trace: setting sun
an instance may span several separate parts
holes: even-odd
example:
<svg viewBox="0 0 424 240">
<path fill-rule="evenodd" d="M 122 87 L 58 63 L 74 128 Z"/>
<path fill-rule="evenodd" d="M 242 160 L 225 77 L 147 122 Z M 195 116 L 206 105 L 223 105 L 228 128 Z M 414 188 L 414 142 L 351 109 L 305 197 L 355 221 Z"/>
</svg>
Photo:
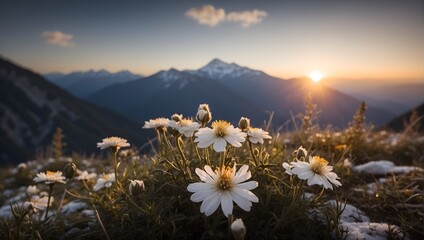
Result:
<svg viewBox="0 0 424 240">
<path fill-rule="evenodd" d="M 322 72 L 318 71 L 314 71 L 312 72 L 308 75 L 310 79 L 314 82 L 318 83 L 324 76 L 324 74 Z"/>
</svg>

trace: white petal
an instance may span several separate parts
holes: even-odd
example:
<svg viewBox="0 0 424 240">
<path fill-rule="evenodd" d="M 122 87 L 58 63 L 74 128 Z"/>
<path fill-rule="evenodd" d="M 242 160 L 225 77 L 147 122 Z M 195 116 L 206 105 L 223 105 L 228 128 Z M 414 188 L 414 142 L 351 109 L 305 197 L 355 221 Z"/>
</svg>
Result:
<svg viewBox="0 0 424 240">
<path fill-rule="evenodd" d="M 216 138 L 214 143 L 213 147 L 216 152 L 224 152 L 225 150 L 225 146 L 226 148 L 227 143 L 224 138 Z"/>
<path fill-rule="evenodd" d="M 213 137 L 206 139 L 201 139 L 198 141 L 198 145 L 196 145 L 200 148 L 205 148 L 213 144 L 216 139 Z"/>
<path fill-rule="evenodd" d="M 221 197 L 221 207 L 224 214 L 227 218 L 231 213 L 232 215 L 233 207 L 233 203 L 231 195 L 228 191 L 224 191 Z"/>
<path fill-rule="evenodd" d="M 327 188 L 328 188 L 332 190 L 333 188 L 332 184 L 328 181 L 326 177 L 322 176 L 320 176 L 321 180 L 321 181 L 326 189 Z"/>
<path fill-rule="evenodd" d="M 196 182 L 198 183 L 192 183 L 187 186 L 187 190 L 190 192 L 195 192 L 202 191 L 215 188 L 214 187 L 214 185 L 210 183 Z"/>
<path fill-rule="evenodd" d="M 313 174 L 313 176 L 307 179 L 309 180 L 307 182 L 309 186 L 312 185 L 316 184 L 318 185 L 322 185 L 322 180 L 319 175 L 315 174 Z"/>
<path fill-rule="evenodd" d="M 337 186 L 342 186 L 342 185 L 339 181 L 334 178 L 327 177 L 330 182 Z"/>
<path fill-rule="evenodd" d="M 214 181 L 211 177 L 211 176 L 207 174 L 204 170 L 197 168 L 196 167 L 195 171 L 197 175 L 198 175 L 201 180 L 202 181 L 210 183 L 214 182 Z"/>
<path fill-rule="evenodd" d="M 209 216 L 216 211 L 220 204 L 221 195 L 220 192 L 214 192 L 213 194 L 208 197 L 203 201 L 201 205 L 200 210 L 203 214 L 204 212 L 206 216 Z"/>
<path fill-rule="evenodd" d="M 258 187 L 258 182 L 254 181 L 248 181 L 250 182 L 241 183 L 236 185 L 236 187 L 241 189 L 250 190 L 254 189 Z"/>
<path fill-rule="evenodd" d="M 218 178 L 216 174 L 211 168 L 209 165 L 205 165 L 204 168 L 206 172 L 207 173 L 211 176 L 214 181 L 216 181 Z"/>
<path fill-rule="evenodd" d="M 232 146 L 236 147 L 240 147 L 243 145 L 239 142 L 243 142 L 242 139 L 241 139 L 237 137 L 232 135 L 229 135 L 224 137 L 226 141 L 232 145 Z"/>
<path fill-rule="evenodd" d="M 251 178 L 251 174 L 250 171 L 247 170 L 249 169 L 248 165 L 243 165 L 239 170 L 234 177 L 233 181 L 236 185 L 237 184 L 241 182 L 245 181 Z"/>
<path fill-rule="evenodd" d="M 302 169 L 309 169 L 310 164 L 305 162 L 292 162 L 292 166 L 295 168 Z"/>
<path fill-rule="evenodd" d="M 252 202 L 245 198 L 233 192 L 231 192 L 232 198 L 235 203 L 241 208 L 245 211 L 249 211 L 251 210 Z"/>
<path fill-rule="evenodd" d="M 304 179 L 304 180 L 312 178 L 314 175 L 314 173 L 308 169 L 308 170 L 300 172 L 297 174 L 300 179 Z"/>
<path fill-rule="evenodd" d="M 236 194 L 250 201 L 254 202 L 258 202 L 259 200 L 256 195 L 255 195 L 251 192 L 247 190 L 243 189 L 241 189 L 234 187 L 232 190 L 234 194 Z"/>
<path fill-rule="evenodd" d="M 217 190 L 214 189 L 209 189 L 205 190 L 199 191 L 193 194 L 190 198 L 191 201 L 195 202 L 199 202 L 203 201 Z"/>
</svg>

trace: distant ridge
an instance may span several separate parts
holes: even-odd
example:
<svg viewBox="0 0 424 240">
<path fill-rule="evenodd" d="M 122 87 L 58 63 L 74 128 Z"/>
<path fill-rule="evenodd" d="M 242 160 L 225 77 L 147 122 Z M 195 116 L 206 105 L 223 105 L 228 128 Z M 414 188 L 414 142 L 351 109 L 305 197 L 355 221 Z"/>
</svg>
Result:
<svg viewBox="0 0 424 240">
<path fill-rule="evenodd" d="M 72 151 L 91 154 L 98 151 L 95 144 L 103 138 L 114 135 L 126 138 L 133 146 L 140 146 L 146 142 L 148 132 L 141 129 L 143 123 L 130 120 L 109 110 L 104 109 L 77 98 L 47 81 L 41 76 L 0 57 L 0 111 L 1 115 L 0 124 L 0 164 L 11 164 L 29 160 L 33 155 L 36 149 L 46 147 L 51 143 L 52 136 L 57 127 L 62 128 L 65 135 L 68 153 Z"/>
<path fill-rule="evenodd" d="M 416 112 L 418 117 L 419 117 L 419 120 L 415 123 L 417 127 L 417 130 L 424 132 L 424 102 L 412 109 L 389 121 L 388 123 L 384 124 L 383 128 L 389 129 L 397 131 L 401 131 L 405 130 L 405 124 L 410 124 L 411 117 L 414 111 Z"/>
<path fill-rule="evenodd" d="M 56 72 L 44 74 L 45 78 L 76 96 L 84 98 L 104 88 L 113 84 L 122 83 L 137 79 L 143 77 L 142 75 L 134 74 L 129 71 L 125 70 L 114 73 L 102 69 L 100 70 L 78 71 L 67 74 L 59 73 Z"/>
<path fill-rule="evenodd" d="M 193 116 L 197 105 L 206 102 L 211 104 L 212 109 L 217 111 L 215 117 L 227 119 L 236 123 L 241 116 L 251 117 L 258 125 L 268 118 L 270 111 L 275 113 L 274 124 L 282 124 L 291 120 L 292 116 L 304 111 L 304 97 L 309 93 L 313 95 L 313 99 L 321 112 L 319 122 L 325 126 L 329 124 L 340 127 L 345 127 L 355 113 L 360 104 L 359 100 L 345 94 L 322 85 L 313 85 L 310 80 L 300 79 L 286 80 L 270 76 L 263 72 L 240 66 L 234 63 L 226 63 L 218 59 L 214 59 L 199 70 L 187 70 L 181 71 L 174 69 L 159 72 L 148 77 L 125 83 L 112 85 L 97 92 L 87 98 L 94 103 L 119 112 L 138 121 L 142 121 L 152 117 L 169 116 L 175 112 L 179 112 Z M 395 115 L 385 110 L 369 106 L 367 113 L 367 120 L 377 125 L 384 123 Z"/>
</svg>

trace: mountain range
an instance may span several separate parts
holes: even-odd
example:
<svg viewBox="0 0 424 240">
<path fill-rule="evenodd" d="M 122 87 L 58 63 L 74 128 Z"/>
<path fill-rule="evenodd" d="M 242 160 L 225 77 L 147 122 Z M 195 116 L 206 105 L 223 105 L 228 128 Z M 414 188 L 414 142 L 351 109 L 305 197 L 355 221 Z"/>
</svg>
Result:
<svg viewBox="0 0 424 240">
<path fill-rule="evenodd" d="M 114 73 L 104 70 L 90 70 L 88 71 L 81 71 L 73 72 L 66 74 L 56 72 L 44 74 L 44 77 L 48 80 L 78 97 L 84 98 L 100 90 L 105 87 L 118 83 L 122 83 L 133 80 L 138 79 L 142 77 L 142 75 L 134 74 L 127 70 L 121 71 Z"/>
<path fill-rule="evenodd" d="M 149 132 L 141 130 L 142 124 L 124 117 L 114 112 L 94 105 L 76 97 L 46 80 L 44 77 L 7 60 L 0 58 L 0 111 L 1 115 L 0 124 L 0 164 L 10 164 L 29 160 L 33 155 L 36 149 L 46 148 L 51 143 L 53 134 L 58 126 L 62 129 L 65 136 L 66 148 L 69 152 L 92 153 L 98 151 L 95 144 L 103 138 L 114 135 L 126 138 L 133 145 L 140 146 L 147 141 Z"/>
<path fill-rule="evenodd" d="M 334 89 L 338 90 L 354 97 L 365 101 L 370 105 L 385 109 L 397 115 L 399 115 L 415 107 L 424 101 L 424 79 L 420 81 L 416 80 L 409 80 L 409 81 L 400 79 L 396 81 L 387 81 L 382 84 L 381 81 L 375 80 L 365 80 L 367 79 L 360 80 L 335 78 L 325 79 L 325 84 Z"/>
<path fill-rule="evenodd" d="M 383 125 L 382 129 L 389 129 L 397 131 L 401 131 L 408 127 L 408 124 L 412 124 L 413 128 L 417 130 L 417 131 L 424 132 L 424 102 L 423 102 L 412 109 L 400 115 Z M 414 111 L 416 114 L 417 119 L 410 119 Z M 413 122 L 410 121 L 413 120 Z"/>
<path fill-rule="evenodd" d="M 202 68 L 195 70 L 183 70 L 171 69 L 159 72 L 150 76 L 129 82 L 111 85 L 100 90 L 87 98 L 91 102 L 118 112 L 135 120 L 142 121 L 161 116 L 167 117 L 176 112 L 191 116 L 195 115 L 196 107 L 201 103 L 209 103 L 214 113 L 214 119 L 225 119 L 236 123 L 241 116 L 250 117 L 255 124 L 260 124 L 268 118 L 270 112 L 274 112 L 274 124 L 281 125 L 292 119 L 292 117 L 304 111 L 304 97 L 310 93 L 320 112 L 319 122 L 324 125 L 330 124 L 339 127 L 345 127 L 352 117 L 359 106 L 360 101 L 348 95 L 319 84 L 314 84 L 308 79 L 284 79 L 273 77 L 261 71 L 255 70 L 232 63 L 226 63 L 218 59 L 214 59 Z M 382 124 L 395 115 L 386 110 L 369 106 L 367 113 L 367 120 L 377 125 Z"/>
</svg>

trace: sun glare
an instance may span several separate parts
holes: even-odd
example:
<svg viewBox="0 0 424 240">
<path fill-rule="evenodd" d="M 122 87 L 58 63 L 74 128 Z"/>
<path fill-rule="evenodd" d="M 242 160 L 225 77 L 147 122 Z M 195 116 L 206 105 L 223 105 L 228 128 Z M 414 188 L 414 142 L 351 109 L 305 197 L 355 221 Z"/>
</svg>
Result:
<svg viewBox="0 0 424 240">
<path fill-rule="evenodd" d="M 308 75 L 311 80 L 316 83 L 318 83 L 324 76 L 325 75 L 321 72 L 319 71 L 314 71 L 312 72 Z"/>
</svg>

